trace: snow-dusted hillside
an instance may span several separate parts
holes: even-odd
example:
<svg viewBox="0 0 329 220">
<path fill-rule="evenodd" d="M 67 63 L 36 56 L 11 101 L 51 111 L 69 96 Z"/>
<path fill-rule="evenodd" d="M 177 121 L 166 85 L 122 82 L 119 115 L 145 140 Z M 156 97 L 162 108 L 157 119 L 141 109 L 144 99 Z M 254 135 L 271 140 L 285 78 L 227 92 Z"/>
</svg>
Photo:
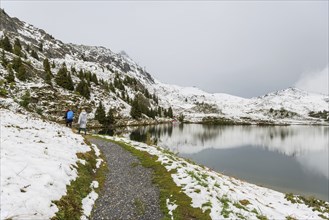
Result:
<svg viewBox="0 0 329 220">
<path fill-rule="evenodd" d="M 16 18 L 11 18 L 1 10 L 1 24 L 0 35 L 2 39 L 7 36 L 13 46 L 17 38 L 22 46 L 22 61 L 30 78 L 26 81 L 22 81 L 15 77 L 15 83 L 6 83 L 8 74 L 8 64 L 13 64 L 13 60 L 19 57 L 12 52 L 4 51 L 2 57 L 2 64 L 5 59 L 7 64 L 0 65 L 0 89 L 6 90 L 2 96 L 12 98 L 19 103 L 27 89 L 33 99 L 29 105 L 30 111 L 38 112 L 49 119 L 57 121 L 61 120 L 63 111 L 68 107 L 72 108 L 77 111 L 82 107 L 87 109 L 90 118 L 93 118 L 98 102 L 102 101 L 106 110 L 113 107 L 116 111 L 116 116 L 120 124 L 129 124 L 134 123 L 130 116 L 132 101 L 137 94 L 142 95 L 148 109 L 161 113 L 154 116 L 158 120 L 164 120 L 164 111 L 171 107 L 175 117 L 183 115 L 186 121 L 195 122 L 217 123 L 286 124 L 329 124 L 325 119 L 329 117 L 329 97 L 324 95 L 310 93 L 293 88 L 271 93 L 261 97 L 247 99 L 226 94 L 210 94 L 195 88 L 186 88 L 173 85 L 164 84 L 156 80 L 128 56 L 125 52 L 115 53 L 109 49 L 102 47 L 68 44 L 55 39 L 44 31 L 34 27 Z M 57 73 L 62 67 L 64 63 L 71 75 L 75 90 L 70 91 L 59 86 L 56 82 Z M 76 91 L 77 86 L 82 79 L 79 72 L 88 73 L 97 77 L 98 82 L 89 81 L 90 99 L 83 97 Z M 53 78 L 51 79 L 52 85 L 46 83 L 46 74 L 42 63 L 46 57 L 52 66 L 51 71 Z M 152 123 L 151 115 L 144 114 L 141 123 Z M 38 59 L 32 56 L 31 49 L 37 53 Z M 310 118 L 311 112 L 315 114 Z"/>
<path fill-rule="evenodd" d="M 51 123 L 43 121 L 30 115 L 14 113 L 13 111 L 0 109 L 1 137 L 1 219 L 49 219 L 59 210 L 52 202 L 52 200 L 59 200 L 66 192 L 66 185 L 77 177 L 77 172 L 75 166 L 78 161 L 76 153 L 89 151 L 90 147 L 85 144 L 83 138 L 79 135 L 75 134 L 69 129 L 55 123 Z"/>
<path fill-rule="evenodd" d="M 153 87 L 161 97 L 166 97 L 162 100 L 165 105 L 173 105 L 177 113 L 181 113 L 185 115 L 189 121 L 199 122 L 206 116 L 229 118 L 236 122 L 240 122 L 261 123 L 259 122 L 272 123 L 300 124 L 307 123 L 327 123 L 322 120 L 309 117 L 309 112 L 329 111 L 329 97 L 325 95 L 311 93 L 295 88 L 290 88 L 272 93 L 259 97 L 248 99 L 222 93 L 210 94 L 196 88 L 187 88 L 176 86 L 163 84 L 157 81 Z M 327 118 L 329 117 L 327 113 Z"/>
</svg>

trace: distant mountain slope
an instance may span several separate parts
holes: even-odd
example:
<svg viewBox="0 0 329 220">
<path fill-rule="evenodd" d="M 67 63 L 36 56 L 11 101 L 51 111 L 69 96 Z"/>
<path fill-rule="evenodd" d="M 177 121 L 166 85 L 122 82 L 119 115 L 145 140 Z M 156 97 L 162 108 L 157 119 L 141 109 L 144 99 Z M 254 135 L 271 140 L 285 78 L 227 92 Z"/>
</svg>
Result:
<svg viewBox="0 0 329 220">
<path fill-rule="evenodd" d="M 260 97 L 249 99 L 242 98 L 225 94 L 210 94 L 196 88 L 186 88 L 162 83 L 156 80 L 147 72 L 130 58 L 125 52 L 115 53 L 109 49 L 102 47 L 68 44 L 55 39 L 44 31 L 22 21 L 16 18 L 11 18 L 1 9 L 0 44 L 1 49 L 0 82 L 0 95 L 4 98 L 11 98 L 16 102 L 21 104 L 22 108 L 37 113 L 50 120 L 61 121 L 63 113 L 66 108 L 71 108 L 78 112 L 82 107 L 87 109 L 90 118 L 94 118 L 95 112 L 99 102 L 103 103 L 106 113 L 111 107 L 114 111 L 117 123 L 123 125 L 130 124 L 157 123 L 161 121 L 169 121 L 171 116 L 170 111 L 173 110 L 173 117 L 179 117 L 185 121 L 224 124 L 248 123 L 257 124 L 293 124 L 297 123 L 328 124 L 329 98 L 323 95 L 309 93 L 292 88 L 276 92 Z M 62 74 L 73 80 L 67 82 L 62 79 Z M 45 67 L 45 60 L 49 61 L 49 71 Z M 8 39 L 11 49 L 6 48 L 6 38 Z M 137 110 L 137 115 L 131 115 L 132 109 Z M 14 80 L 10 79 L 11 71 L 14 76 Z M 93 121 L 93 125 L 99 125 L 97 121 Z"/>
</svg>

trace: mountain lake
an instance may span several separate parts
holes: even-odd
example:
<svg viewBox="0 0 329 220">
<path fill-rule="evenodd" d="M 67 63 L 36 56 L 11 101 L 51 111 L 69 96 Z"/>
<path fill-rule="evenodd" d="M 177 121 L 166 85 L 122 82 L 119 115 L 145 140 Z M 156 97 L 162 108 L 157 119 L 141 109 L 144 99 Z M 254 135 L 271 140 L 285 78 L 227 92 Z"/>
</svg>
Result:
<svg viewBox="0 0 329 220">
<path fill-rule="evenodd" d="M 191 124 L 178 124 L 170 125 L 165 125 L 147 126 L 130 128 L 128 136 L 132 140 L 144 142 L 150 138 L 156 141 L 157 145 L 170 150 L 178 154 L 178 156 L 189 159 L 198 164 L 206 166 L 215 171 L 252 183 L 286 193 L 292 193 L 307 196 L 312 196 L 324 200 L 329 201 L 329 173 L 328 169 L 329 133 L 329 126 L 323 126 L 222 126 Z"/>
</svg>

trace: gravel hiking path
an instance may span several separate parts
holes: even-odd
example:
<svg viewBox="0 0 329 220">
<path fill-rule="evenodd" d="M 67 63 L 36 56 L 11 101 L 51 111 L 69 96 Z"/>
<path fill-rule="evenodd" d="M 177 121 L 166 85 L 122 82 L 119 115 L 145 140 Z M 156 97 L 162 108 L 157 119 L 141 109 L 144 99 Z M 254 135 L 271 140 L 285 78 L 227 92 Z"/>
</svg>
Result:
<svg viewBox="0 0 329 220">
<path fill-rule="evenodd" d="M 97 145 L 104 155 L 107 161 L 109 170 L 105 182 L 104 187 L 97 200 L 94 208 L 92 212 L 91 219 L 97 220 L 106 219 L 124 220 L 137 219 L 141 219 L 150 220 L 163 218 L 163 214 L 160 209 L 159 198 L 159 190 L 156 186 L 152 184 L 152 169 L 146 168 L 142 166 L 137 158 L 127 151 L 118 145 L 107 141 L 94 138 L 88 138 L 89 141 Z"/>
</svg>

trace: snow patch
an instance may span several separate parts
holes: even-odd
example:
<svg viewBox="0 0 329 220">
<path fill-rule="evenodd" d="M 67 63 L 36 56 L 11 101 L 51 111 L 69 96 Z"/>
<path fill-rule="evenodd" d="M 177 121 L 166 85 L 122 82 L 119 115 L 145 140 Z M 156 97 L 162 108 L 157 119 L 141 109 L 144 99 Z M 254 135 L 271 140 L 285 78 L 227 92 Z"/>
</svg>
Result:
<svg viewBox="0 0 329 220">
<path fill-rule="evenodd" d="M 1 135 L 1 198 L 0 203 L 1 215 L 1 219 L 11 218 L 14 219 L 48 219 L 55 215 L 58 209 L 51 201 L 58 200 L 66 193 L 66 186 L 78 176 L 75 167 L 78 161 L 76 154 L 80 152 L 84 153 L 90 150 L 81 136 L 73 133 L 70 129 L 51 122 L 46 122 L 32 116 L 15 113 L 5 109 L 0 109 Z"/>
</svg>

